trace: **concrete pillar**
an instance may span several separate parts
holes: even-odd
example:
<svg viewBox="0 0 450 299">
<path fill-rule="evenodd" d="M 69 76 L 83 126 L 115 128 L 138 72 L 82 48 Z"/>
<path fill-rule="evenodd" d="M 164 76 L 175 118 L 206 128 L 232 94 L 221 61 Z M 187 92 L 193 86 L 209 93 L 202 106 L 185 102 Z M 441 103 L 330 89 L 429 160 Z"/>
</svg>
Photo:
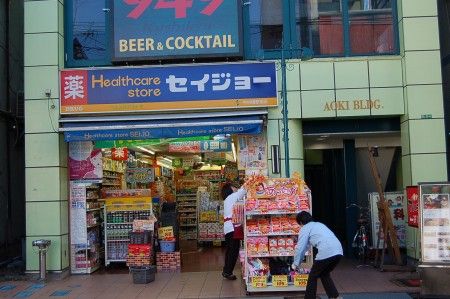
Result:
<svg viewBox="0 0 450 299">
<path fill-rule="evenodd" d="M 45 0 L 43 1 L 24 1 L 25 61 L 25 135 L 26 209 L 26 271 L 31 272 L 37 271 L 39 262 L 37 249 L 31 246 L 32 241 L 38 239 L 50 239 L 51 243 L 47 258 L 47 269 L 51 271 L 62 271 L 69 268 L 68 208 L 67 147 L 58 131 L 59 107 L 59 69 L 63 67 L 64 61 L 63 0 Z"/>
</svg>

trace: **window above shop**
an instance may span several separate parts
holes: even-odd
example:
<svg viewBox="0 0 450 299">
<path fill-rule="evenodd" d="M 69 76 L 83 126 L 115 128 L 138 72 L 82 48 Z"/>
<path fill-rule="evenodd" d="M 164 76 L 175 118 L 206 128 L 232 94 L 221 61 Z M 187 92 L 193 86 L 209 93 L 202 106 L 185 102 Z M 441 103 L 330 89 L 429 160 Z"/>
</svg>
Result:
<svg viewBox="0 0 450 299">
<path fill-rule="evenodd" d="M 398 44 L 397 9 L 396 0 L 252 0 L 242 2 L 242 24 L 244 51 L 242 59 L 273 59 L 280 58 L 282 53 L 288 58 L 300 57 L 306 53 L 313 57 L 337 57 L 348 56 L 389 55 L 398 54 L 399 48 Z M 112 47 L 113 34 L 111 1 L 107 0 L 92 1 L 78 0 L 67 0 L 65 7 L 66 42 L 65 47 L 66 67 L 103 66 L 112 64 Z M 160 0 L 152 0 L 147 12 L 154 11 Z M 236 39 L 224 39 L 222 35 L 220 40 L 230 44 L 236 43 Z M 221 57 L 215 57 L 216 62 Z"/>
<path fill-rule="evenodd" d="M 398 54 L 398 39 L 396 0 L 280 0 L 272 1 L 255 0 L 247 2 L 245 6 L 244 17 L 244 28 L 251 28 L 244 32 L 246 40 L 251 41 L 245 45 L 246 58 L 260 59 L 275 58 L 281 57 L 281 48 L 285 57 L 300 56 L 306 52 L 313 57 L 328 57 L 372 55 L 387 55 Z M 283 19 L 282 23 L 280 15 Z"/>
</svg>

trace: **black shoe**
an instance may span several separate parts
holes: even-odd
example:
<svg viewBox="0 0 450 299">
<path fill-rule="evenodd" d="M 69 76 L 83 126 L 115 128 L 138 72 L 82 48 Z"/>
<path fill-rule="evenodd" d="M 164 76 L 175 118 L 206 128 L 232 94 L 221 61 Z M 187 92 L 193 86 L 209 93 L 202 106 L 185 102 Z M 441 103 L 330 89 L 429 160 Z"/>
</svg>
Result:
<svg viewBox="0 0 450 299">
<path fill-rule="evenodd" d="M 222 275 L 223 277 L 229 280 L 236 280 L 237 278 L 236 276 L 232 274 L 228 274 L 223 272 Z"/>
</svg>

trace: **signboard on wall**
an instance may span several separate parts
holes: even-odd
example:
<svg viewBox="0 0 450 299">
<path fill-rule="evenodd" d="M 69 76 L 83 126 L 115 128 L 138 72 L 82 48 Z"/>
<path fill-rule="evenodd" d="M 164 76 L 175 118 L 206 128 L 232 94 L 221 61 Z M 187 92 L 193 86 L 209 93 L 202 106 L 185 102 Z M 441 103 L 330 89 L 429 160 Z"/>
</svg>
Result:
<svg viewBox="0 0 450 299">
<path fill-rule="evenodd" d="M 183 65 L 158 67 L 136 67 L 64 70 L 60 74 L 61 83 L 60 98 L 61 114 L 121 113 L 125 112 L 193 110 L 200 109 L 245 108 L 278 106 L 275 62 L 265 62 L 263 63 L 236 63 Z"/>
<path fill-rule="evenodd" d="M 399 247 L 406 248 L 406 208 L 405 197 L 403 192 L 386 192 L 384 195 L 386 201 L 387 201 L 389 209 L 391 213 L 392 221 L 397 234 L 398 240 Z M 379 194 L 376 192 L 372 193 L 369 193 L 369 201 L 371 206 L 372 232 L 372 243 L 374 248 L 376 247 L 378 239 L 378 233 L 380 229 L 380 225 L 378 213 L 377 203 L 379 200 Z M 384 237 L 382 233 L 381 236 L 379 250 L 383 248 Z"/>
<path fill-rule="evenodd" d="M 406 187 L 407 204 L 408 220 L 408 225 L 412 227 L 418 227 L 419 221 L 418 213 L 419 207 L 419 187 L 417 186 L 410 186 Z"/>
<path fill-rule="evenodd" d="M 69 168 L 70 180 L 92 180 L 101 179 L 103 175 L 102 164 L 102 154 L 100 149 L 94 149 L 94 144 L 90 141 L 82 141 L 78 142 L 73 142 L 69 143 L 69 159 L 68 163 Z"/>
<path fill-rule="evenodd" d="M 204 0 L 200 1 L 184 0 L 118 0 L 113 2 L 113 59 L 117 61 L 184 58 L 188 58 L 205 56 L 210 57 L 219 57 L 242 56 L 241 27 L 241 1 L 235 0 Z"/>
</svg>

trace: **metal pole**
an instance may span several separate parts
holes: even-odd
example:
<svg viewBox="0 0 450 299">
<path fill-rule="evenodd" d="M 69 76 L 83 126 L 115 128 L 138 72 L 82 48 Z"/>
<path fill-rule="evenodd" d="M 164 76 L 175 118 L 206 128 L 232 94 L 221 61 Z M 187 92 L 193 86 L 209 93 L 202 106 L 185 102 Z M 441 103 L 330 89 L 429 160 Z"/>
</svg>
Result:
<svg viewBox="0 0 450 299">
<path fill-rule="evenodd" d="M 286 80 L 286 62 L 284 54 L 284 48 L 281 51 L 281 63 L 282 86 L 282 102 L 283 106 L 282 110 L 283 124 L 283 133 L 284 139 L 283 137 L 285 152 L 284 151 L 285 160 L 285 175 L 288 179 L 290 176 L 289 151 L 289 139 L 288 116 L 288 106 Z"/>
<path fill-rule="evenodd" d="M 46 253 L 47 249 L 46 248 L 42 248 L 40 249 L 39 250 L 39 269 L 40 273 L 39 275 L 39 279 L 45 281 L 46 279 Z"/>
</svg>

